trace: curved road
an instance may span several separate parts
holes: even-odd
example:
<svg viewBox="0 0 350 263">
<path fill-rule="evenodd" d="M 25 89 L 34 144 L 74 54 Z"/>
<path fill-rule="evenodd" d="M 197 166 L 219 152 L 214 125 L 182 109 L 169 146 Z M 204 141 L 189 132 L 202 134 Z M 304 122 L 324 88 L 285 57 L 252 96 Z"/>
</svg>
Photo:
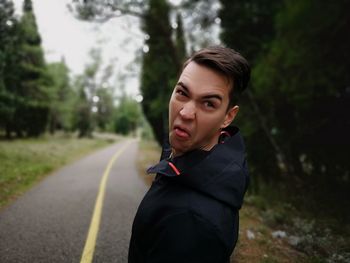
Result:
<svg viewBox="0 0 350 263">
<path fill-rule="evenodd" d="M 15 202 L 0 212 L 0 263 L 14 262 L 18 263 L 27 262 L 81 262 L 83 252 L 101 181 L 107 166 L 113 155 L 124 147 L 123 151 L 115 161 L 110 171 L 106 185 L 101 217 L 93 259 L 93 262 L 127 262 L 127 256 L 132 222 L 138 206 L 147 189 L 146 185 L 138 175 L 136 166 L 137 146 L 137 140 L 123 141 L 101 150 L 59 170 L 34 187 Z"/>
</svg>

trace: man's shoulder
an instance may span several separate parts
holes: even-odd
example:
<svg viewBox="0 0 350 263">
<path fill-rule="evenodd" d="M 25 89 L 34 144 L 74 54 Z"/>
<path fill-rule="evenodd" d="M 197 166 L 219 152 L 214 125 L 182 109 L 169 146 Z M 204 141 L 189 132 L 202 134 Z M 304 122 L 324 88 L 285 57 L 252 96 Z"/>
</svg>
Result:
<svg viewBox="0 0 350 263">
<path fill-rule="evenodd" d="M 188 216 L 196 218 L 202 222 L 206 222 L 208 226 L 215 228 L 222 228 L 222 224 L 231 227 L 235 220 L 238 210 L 231 207 L 221 201 L 214 198 L 214 197 L 182 184 L 177 182 L 176 178 L 169 178 L 161 175 L 160 181 L 153 184 L 153 189 L 150 191 L 155 191 L 155 196 L 162 196 L 161 200 L 157 201 L 157 204 L 153 203 L 158 209 L 166 211 L 167 210 L 172 212 L 176 211 L 176 215 L 179 217 L 184 216 Z M 162 184 L 162 182 L 166 181 L 166 185 L 163 190 L 159 190 L 157 184 Z M 159 187 L 162 188 L 163 184 Z"/>
</svg>

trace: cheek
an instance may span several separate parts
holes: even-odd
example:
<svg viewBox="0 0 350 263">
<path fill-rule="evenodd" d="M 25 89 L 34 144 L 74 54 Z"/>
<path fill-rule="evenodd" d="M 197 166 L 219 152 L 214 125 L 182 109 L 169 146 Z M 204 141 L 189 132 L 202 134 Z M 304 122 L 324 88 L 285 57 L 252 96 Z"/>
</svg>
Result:
<svg viewBox="0 0 350 263">
<path fill-rule="evenodd" d="M 198 130 L 204 137 L 205 135 L 206 134 L 211 134 L 216 132 L 220 129 L 224 119 L 225 118 L 221 115 L 223 114 L 212 114 L 214 115 L 209 115 L 197 116 L 200 118 L 197 118 L 198 123 L 197 124 L 199 130 Z"/>
<path fill-rule="evenodd" d="M 179 107 L 178 102 L 177 102 L 172 98 L 171 97 L 169 104 L 169 120 L 170 122 L 173 121 L 178 111 Z"/>
<path fill-rule="evenodd" d="M 169 112 L 174 113 L 178 112 L 180 107 L 181 107 L 181 103 L 178 101 L 177 101 L 171 97 L 169 104 Z"/>
</svg>

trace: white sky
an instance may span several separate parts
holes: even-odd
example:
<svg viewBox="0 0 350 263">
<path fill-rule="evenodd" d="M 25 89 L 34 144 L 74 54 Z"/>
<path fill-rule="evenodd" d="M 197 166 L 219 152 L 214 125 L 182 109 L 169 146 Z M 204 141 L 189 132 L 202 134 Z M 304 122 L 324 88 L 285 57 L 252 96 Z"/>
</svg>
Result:
<svg viewBox="0 0 350 263">
<path fill-rule="evenodd" d="M 71 0 L 32 0 L 38 26 L 42 39 L 42 43 L 45 53 L 45 57 L 48 62 L 60 61 L 62 56 L 65 58 L 66 63 L 74 75 L 80 74 L 84 71 L 84 67 L 89 61 L 89 52 L 91 48 L 101 47 L 103 60 L 105 66 L 112 61 L 115 69 L 115 74 L 128 74 L 132 73 L 133 76 L 127 79 L 125 87 L 127 94 L 138 94 L 139 84 L 138 77 L 139 65 L 135 65 L 134 61 L 137 50 L 142 49 L 144 36 L 140 30 L 139 19 L 128 16 L 122 16 L 101 24 L 80 21 L 73 17 L 67 8 L 67 4 Z M 23 0 L 14 0 L 17 10 L 21 10 L 22 6 Z M 116 86 L 119 84 L 114 80 L 112 85 Z M 130 65 L 131 65 L 134 72 L 130 72 Z"/>
</svg>

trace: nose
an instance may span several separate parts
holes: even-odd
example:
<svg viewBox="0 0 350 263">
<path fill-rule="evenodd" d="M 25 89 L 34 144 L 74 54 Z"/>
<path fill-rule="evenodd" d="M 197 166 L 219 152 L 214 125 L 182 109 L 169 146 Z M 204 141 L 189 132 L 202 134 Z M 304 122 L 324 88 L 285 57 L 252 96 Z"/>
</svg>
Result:
<svg viewBox="0 0 350 263">
<path fill-rule="evenodd" d="M 184 104 L 182 110 L 181 108 L 180 113 L 179 111 L 181 117 L 186 120 L 193 120 L 195 117 L 196 111 L 194 103 L 190 102 Z"/>
</svg>

